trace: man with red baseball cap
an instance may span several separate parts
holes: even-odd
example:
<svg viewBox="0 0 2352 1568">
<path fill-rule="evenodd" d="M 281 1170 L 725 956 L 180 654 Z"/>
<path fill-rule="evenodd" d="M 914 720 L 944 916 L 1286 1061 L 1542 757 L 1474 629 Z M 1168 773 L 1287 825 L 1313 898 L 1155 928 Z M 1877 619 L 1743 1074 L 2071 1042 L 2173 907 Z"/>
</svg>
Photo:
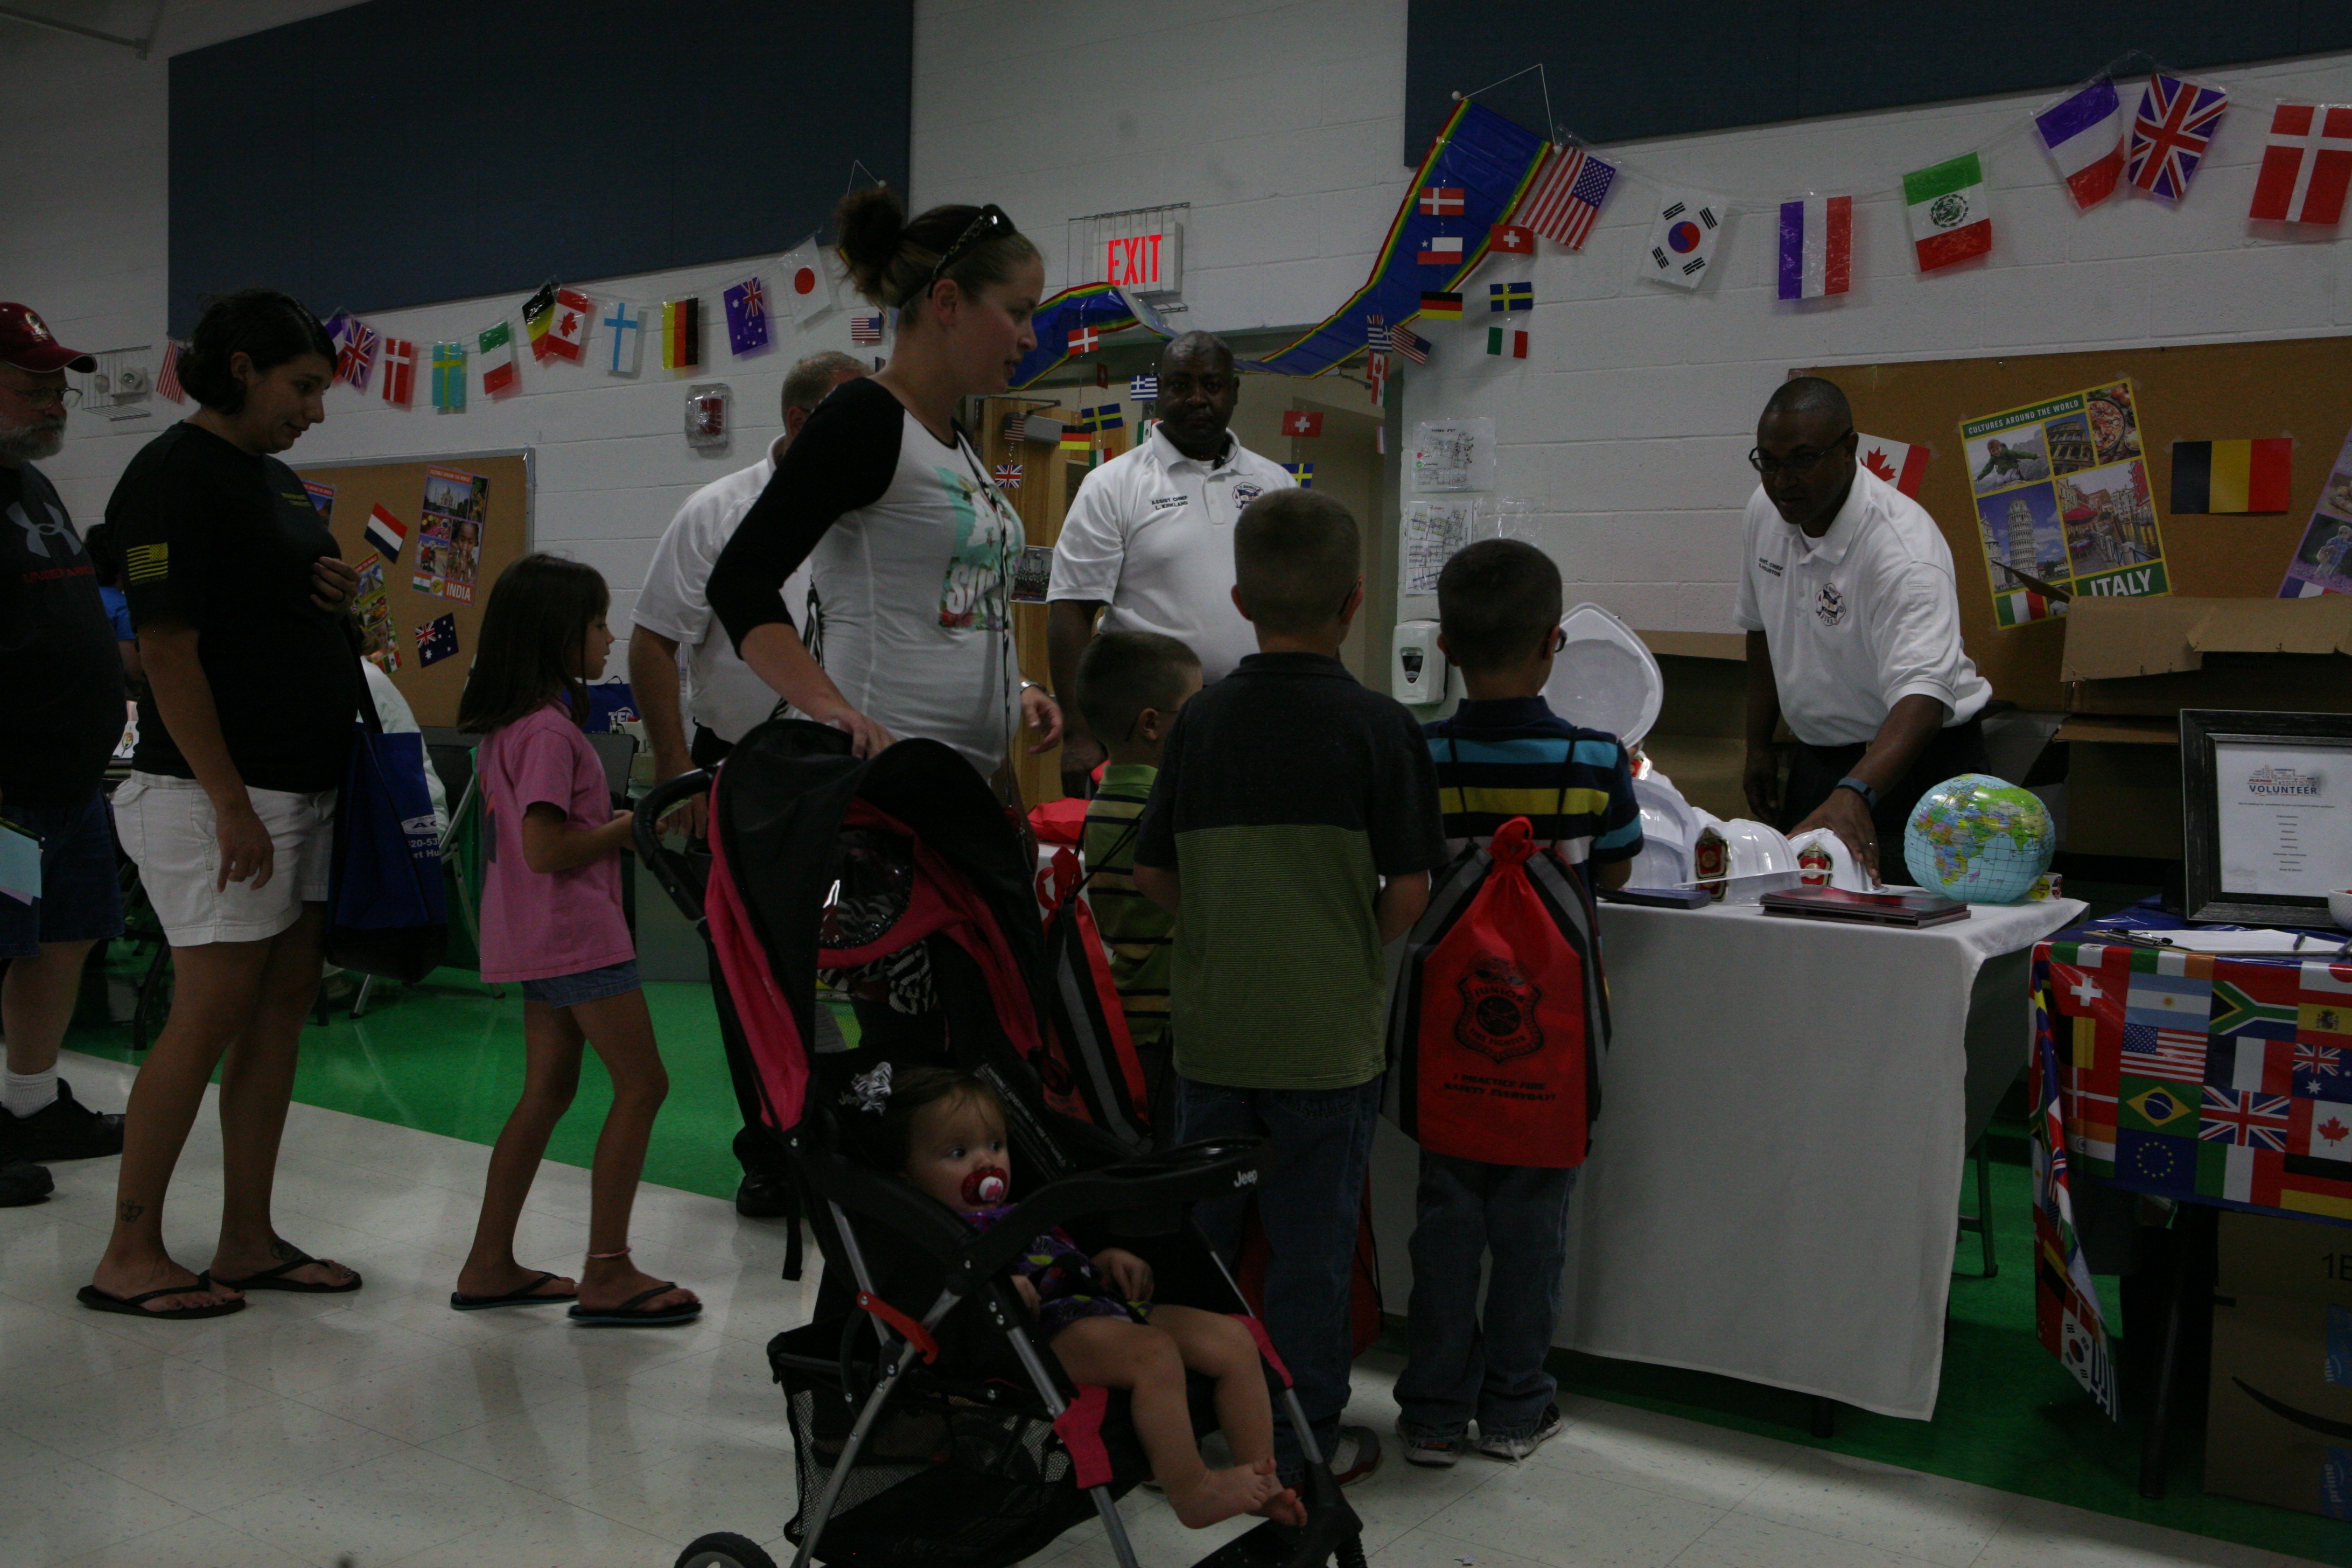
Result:
<svg viewBox="0 0 2352 1568">
<path fill-rule="evenodd" d="M 60 344 L 39 316 L 23 304 L 0 301 L 0 836 L 35 840 L 39 888 L 30 901 L 0 892 L 0 1029 L 6 1040 L 5 1072 L 0 1075 L 0 1206 L 41 1201 L 54 1184 L 39 1162 L 113 1155 L 122 1149 L 121 1117 L 83 1108 L 57 1072 L 58 1058 L 89 950 L 123 929 L 111 812 L 101 785 L 103 772 L 122 733 L 126 714 L 121 658 L 90 560 L 55 489 L 32 463 L 60 450 L 72 393 L 65 371 L 93 372 L 95 358 Z"/>
</svg>

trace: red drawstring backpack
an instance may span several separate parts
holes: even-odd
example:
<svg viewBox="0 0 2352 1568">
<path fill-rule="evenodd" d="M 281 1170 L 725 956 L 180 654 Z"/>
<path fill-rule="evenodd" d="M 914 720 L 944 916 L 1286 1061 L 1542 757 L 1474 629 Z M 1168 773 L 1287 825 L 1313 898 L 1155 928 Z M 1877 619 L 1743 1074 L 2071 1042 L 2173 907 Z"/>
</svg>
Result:
<svg viewBox="0 0 2352 1568">
<path fill-rule="evenodd" d="M 1523 816 L 1506 821 L 1488 845 L 1466 848 L 1444 872 L 1412 932 L 1391 1013 L 1386 1113 L 1401 1129 L 1432 1152 L 1505 1165 L 1559 1168 L 1581 1164 L 1601 1100 L 1599 1064 L 1610 1033 L 1593 906 L 1581 880 L 1551 849 L 1536 847 L 1531 822 Z"/>
</svg>

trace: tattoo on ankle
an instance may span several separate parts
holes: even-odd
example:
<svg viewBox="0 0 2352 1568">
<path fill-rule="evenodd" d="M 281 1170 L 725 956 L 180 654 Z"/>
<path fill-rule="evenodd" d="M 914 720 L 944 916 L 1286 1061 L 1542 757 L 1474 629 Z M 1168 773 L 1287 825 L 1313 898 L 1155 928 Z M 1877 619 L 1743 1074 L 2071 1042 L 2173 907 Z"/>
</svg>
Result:
<svg viewBox="0 0 2352 1568">
<path fill-rule="evenodd" d="M 119 1218 L 125 1223 L 135 1222 L 147 1212 L 147 1205 L 135 1202 L 125 1202 L 119 1206 Z"/>
<path fill-rule="evenodd" d="M 300 1255 L 298 1248 L 278 1237 L 271 1243 L 271 1256 L 281 1262 L 291 1259 Z"/>
</svg>

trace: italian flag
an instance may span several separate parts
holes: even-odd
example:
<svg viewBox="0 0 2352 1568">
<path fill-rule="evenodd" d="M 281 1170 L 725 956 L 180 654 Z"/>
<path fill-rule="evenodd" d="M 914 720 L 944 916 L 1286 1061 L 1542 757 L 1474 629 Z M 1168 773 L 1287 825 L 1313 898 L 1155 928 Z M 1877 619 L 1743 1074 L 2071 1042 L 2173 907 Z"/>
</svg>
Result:
<svg viewBox="0 0 2352 1568">
<path fill-rule="evenodd" d="M 509 322 L 501 321 L 478 334 L 478 349 L 485 395 L 495 396 L 512 391 L 518 383 L 512 331 Z"/>
<path fill-rule="evenodd" d="M 1989 202 L 1979 154 L 1971 153 L 1905 175 L 1904 189 L 1919 269 L 1925 273 L 1990 252 L 1992 237 Z"/>
</svg>

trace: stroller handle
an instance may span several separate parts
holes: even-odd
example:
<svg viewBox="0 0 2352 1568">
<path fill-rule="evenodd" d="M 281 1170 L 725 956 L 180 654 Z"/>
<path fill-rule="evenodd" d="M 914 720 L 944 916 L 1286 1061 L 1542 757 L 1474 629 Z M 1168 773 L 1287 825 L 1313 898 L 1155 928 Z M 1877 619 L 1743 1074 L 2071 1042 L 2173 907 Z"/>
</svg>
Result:
<svg viewBox="0 0 2352 1568">
<path fill-rule="evenodd" d="M 975 1289 L 1027 1250 L 1035 1237 L 1073 1219 L 1134 1209 L 1202 1201 L 1255 1185 L 1267 1153 L 1265 1140 L 1204 1140 L 1073 1174 L 1054 1183 L 1027 1197 L 988 1231 L 971 1239 L 961 1249 L 950 1276 L 950 1289 L 958 1288 L 953 1273 L 961 1272 L 961 1289 Z"/>
<path fill-rule="evenodd" d="M 699 925 L 703 918 L 701 889 L 683 854 L 667 848 L 661 841 L 660 819 L 688 799 L 710 791 L 715 778 L 709 771 L 698 769 L 677 776 L 656 786 L 639 803 L 633 823 L 633 838 L 639 857 L 688 921 Z"/>
</svg>

